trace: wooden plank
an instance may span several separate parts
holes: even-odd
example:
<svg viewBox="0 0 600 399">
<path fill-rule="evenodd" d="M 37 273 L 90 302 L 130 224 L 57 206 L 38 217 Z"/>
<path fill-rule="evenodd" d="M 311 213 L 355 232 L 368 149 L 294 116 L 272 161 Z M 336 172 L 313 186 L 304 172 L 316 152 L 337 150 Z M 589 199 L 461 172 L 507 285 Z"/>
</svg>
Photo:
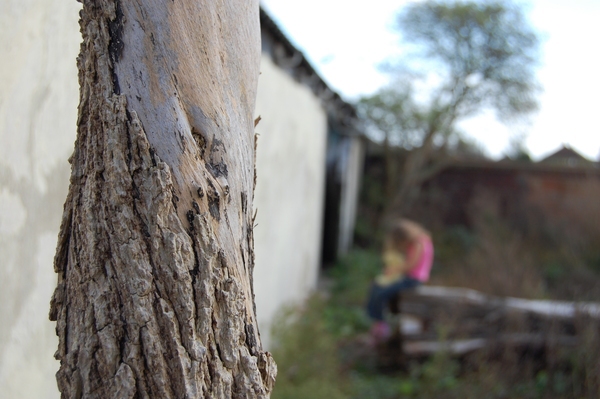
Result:
<svg viewBox="0 0 600 399">
<path fill-rule="evenodd" d="M 505 308 L 512 311 L 518 311 L 530 313 L 542 316 L 557 318 L 572 318 L 578 315 L 588 316 L 594 318 L 600 318 L 600 304 L 588 302 L 574 302 L 543 300 L 529 300 L 525 299 L 508 297 L 504 298 L 487 295 L 475 290 L 464 288 L 433 286 L 424 285 L 419 287 L 412 291 L 403 294 L 404 303 L 436 303 L 442 306 L 449 306 L 456 305 L 481 307 L 489 309 L 498 308 Z"/>
<path fill-rule="evenodd" d="M 540 334 L 509 334 L 492 339 L 478 338 L 460 340 L 438 341 L 410 341 L 404 342 L 402 346 L 404 354 L 411 356 L 425 356 L 432 355 L 439 352 L 444 351 L 451 355 L 460 356 L 482 349 L 502 346 L 523 347 L 536 347 L 540 348 L 549 345 L 557 345 L 571 347 L 577 345 L 577 339 L 573 337 L 563 336 L 550 338 Z"/>
<path fill-rule="evenodd" d="M 487 348 L 502 348 L 506 346 L 529 348 L 545 348 L 553 346 L 572 346 L 576 344 L 578 332 L 582 325 L 581 321 L 586 319 L 600 322 L 600 303 L 533 300 L 508 297 L 504 298 L 487 295 L 472 289 L 434 286 L 421 286 L 416 289 L 402 294 L 399 304 L 401 314 L 397 316 L 399 337 L 403 353 L 408 356 L 425 356 L 441 351 L 446 351 L 452 355 L 461 355 Z"/>
</svg>

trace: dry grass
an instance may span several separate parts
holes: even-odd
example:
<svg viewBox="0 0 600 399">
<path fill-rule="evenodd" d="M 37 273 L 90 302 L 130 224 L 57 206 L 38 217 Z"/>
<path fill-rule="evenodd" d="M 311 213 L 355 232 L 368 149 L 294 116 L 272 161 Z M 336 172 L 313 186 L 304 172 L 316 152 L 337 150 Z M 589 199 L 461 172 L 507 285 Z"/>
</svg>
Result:
<svg viewBox="0 0 600 399">
<path fill-rule="evenodd" d="M 487 193 L 481 193 L 468 205 L 472 228 L 456 227 L 443 227 L 434 234 L 438 268 L 431 281 L 436 284 L 474 288 L 492 295 L 570 300 L 600 301 L 600 224 L 579 225 L 570 229 L 559 228 L 558 218 L 550 222 L 533 218 L 525 223 L 527 229 L 519 230 L 511 223 L 500 218 L 498 201 Z M 597 206 L 587 208 L 589 219 L 600 218 L 600 200 Z"/>
</svg>

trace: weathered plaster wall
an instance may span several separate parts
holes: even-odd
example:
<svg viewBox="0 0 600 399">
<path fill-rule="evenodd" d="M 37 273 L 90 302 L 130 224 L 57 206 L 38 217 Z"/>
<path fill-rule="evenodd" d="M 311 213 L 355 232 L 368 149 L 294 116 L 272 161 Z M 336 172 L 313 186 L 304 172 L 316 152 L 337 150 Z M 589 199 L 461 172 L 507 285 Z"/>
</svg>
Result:
<svg viewBox="0 0 600 399">
<path fill-rule="evenodd" d="M 75 62 L 80 40 L 77 15 L 80 5 L 75 0 L 3 0 L 0 5 L 0 122 L 0 398 L 59 398 L 54 375 L 59 365 L 53 358 L 57 343 L 53 324 L 48 320 L 49 300 L 56 283 L 56 276 L 52 265 L 61 215 L 68 185 L 69 167 L 67 160 L 73 149 L 78 98 L 77 72 Z"/>
<path fill-rule="evenodd" d="M 258 177 L 254 204 L 257 211 L 255 234 L 256 263 L 254 277 L 257 312 L 263 343 L 268 349 L 270 342 L 270 324 L 280 305 L 296 303 L 305 298 L 315 286 L 319 269 L 324 190 L 327 118 L 320 102 L 308 88 L 298 83 L 273 63 L 269 57 L 263 54 L 256 112 L 262 119 L 256 128 L 258 134 L 257 165 Z"/>
</svg>

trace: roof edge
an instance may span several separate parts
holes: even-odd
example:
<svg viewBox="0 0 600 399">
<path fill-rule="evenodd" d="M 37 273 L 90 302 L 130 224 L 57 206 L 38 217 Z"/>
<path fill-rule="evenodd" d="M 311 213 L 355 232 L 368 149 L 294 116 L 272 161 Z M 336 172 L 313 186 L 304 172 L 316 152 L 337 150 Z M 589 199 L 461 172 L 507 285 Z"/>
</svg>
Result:
<svg viewBox="0 0 600 399">
<path fill-rule="evenodd" d="M 301 51 L 296 48 L 267 13 L 261 6 L 260 13 L 261 34 L 266 32 L 274 43 L 262 44 L 262 52 L 268 52 L 274 63 L 284 70 L 298 82 L 309 87 L 315 96 L 320 99 L 329 117 L 334 119 L 336 123 L 341 126 L 346 134 L 355 135 L 362 135 L 356 109 L 353 105 L 343 100 L 339 94 L 330 87 L 316 71 Z"/>
</svg>

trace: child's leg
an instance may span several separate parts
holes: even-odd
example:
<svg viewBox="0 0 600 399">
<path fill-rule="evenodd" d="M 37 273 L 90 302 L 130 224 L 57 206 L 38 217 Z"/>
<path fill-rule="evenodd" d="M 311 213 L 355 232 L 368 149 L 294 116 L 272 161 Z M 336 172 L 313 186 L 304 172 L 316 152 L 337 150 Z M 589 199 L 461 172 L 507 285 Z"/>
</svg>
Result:
<svg viewBox="0 0 600 399">
<path fill-rule="evenodd" d="M 369 317 L 377 321 L 383 321 L 383 310 L 385 303 L 383 299 L 384 297 L 383 292 L 384 294 L 385 289 L 377 284 L 378 283 L 373 283 L 371 288 L 367 305 L 367 312 Z"/>
<path fill-rule="evenodd" d="M 383 287 L 375 283 L 372 285 L 367 306 L 367 314 L 373 319 L 377 321 L 381 321 L 384 319 L 383 315 L 383 311 L 389 300 L 399 292 L 418 286 L 420 283 L 418 280 L 408 277 L 396 283 Z"/>
</svg>

